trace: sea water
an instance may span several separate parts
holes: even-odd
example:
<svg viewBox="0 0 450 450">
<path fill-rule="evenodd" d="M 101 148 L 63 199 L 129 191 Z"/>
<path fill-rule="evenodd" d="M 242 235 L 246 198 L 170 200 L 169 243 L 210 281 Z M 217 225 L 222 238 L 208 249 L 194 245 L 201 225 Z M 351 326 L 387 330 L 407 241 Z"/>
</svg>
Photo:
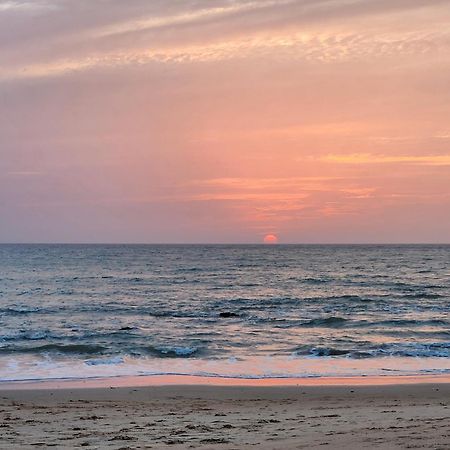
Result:
<svg viewBox="0 0 450 450">
<path fill-rule="evenodd" d="M 131 375 L 179 374 L 246 378 L 429 374 L 450 372 L 450 245 L 80 245 L 0 245 L 0 381 L 60 379 Z"/>
</svg>

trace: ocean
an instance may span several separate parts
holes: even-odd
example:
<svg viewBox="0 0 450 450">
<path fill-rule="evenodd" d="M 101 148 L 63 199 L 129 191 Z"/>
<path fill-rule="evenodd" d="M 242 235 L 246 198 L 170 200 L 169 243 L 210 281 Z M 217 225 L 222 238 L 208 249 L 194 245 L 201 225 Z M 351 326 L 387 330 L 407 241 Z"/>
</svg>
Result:
<svg viewBox="0 0 450 450">
<path fill-rule="evenodd" d="M 319 377 L 375 375 L 426 375 L 450 372 L 450 245 L 0 245 L 0 381 L 75 379 L 105 377 L 174 374 L 246 378 L 283 377 Z"/>
</svg>

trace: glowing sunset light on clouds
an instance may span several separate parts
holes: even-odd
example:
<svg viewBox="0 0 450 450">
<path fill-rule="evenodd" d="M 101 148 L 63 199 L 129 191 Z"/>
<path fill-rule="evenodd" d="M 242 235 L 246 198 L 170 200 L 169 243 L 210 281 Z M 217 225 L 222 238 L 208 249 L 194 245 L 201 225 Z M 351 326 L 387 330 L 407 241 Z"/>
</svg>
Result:
<svg viewBox="0 0 450 450">
<path fill-rule="evenodd" d="M 97 2 L 88 0 L 0 1 L 0 242 L 262 242 L 271 236 L 282 236 L 282 242 L 450 242 L 450 91 L 447 84 L 450 67 L 450 2 L 435 0 L 410 0 L 399 2 L 383 0 L 266 0 L 213 0 L 209 2 L 142 0 Z"/>
</svg>

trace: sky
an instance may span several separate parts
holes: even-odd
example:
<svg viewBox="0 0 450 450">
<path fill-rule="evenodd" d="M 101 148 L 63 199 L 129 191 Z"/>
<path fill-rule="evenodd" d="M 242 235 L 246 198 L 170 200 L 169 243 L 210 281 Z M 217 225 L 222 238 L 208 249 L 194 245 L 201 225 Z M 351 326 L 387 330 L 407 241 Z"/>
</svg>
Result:
<svg viewBox="0 0 450 450">
<path fill-rule="evenodd" d="M 0 242 L 259 243 L 272 233 L 281 243 L 337 243 L 450 242 L 450 0 L 0 0 Z"/>
</svg>

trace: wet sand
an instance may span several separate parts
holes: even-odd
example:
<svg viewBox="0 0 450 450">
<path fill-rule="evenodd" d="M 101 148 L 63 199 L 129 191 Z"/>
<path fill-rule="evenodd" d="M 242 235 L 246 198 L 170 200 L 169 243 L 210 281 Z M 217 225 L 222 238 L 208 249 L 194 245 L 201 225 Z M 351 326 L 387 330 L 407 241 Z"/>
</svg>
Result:
<svg viewBox="0 0 450 450">
<path fill-rule="evenodd" d="M 110 386 L 82 388 L 73 384 L 60 386 L 37 385 L 10 386 L 0 391 L 0 449 L 74 448 L 107 449 L 156 449 L 163 448 L 186 449 L 190 448 L 213 449 L 390 449 L 450 449 L 450 384 L 439 379 L 433 382 L 430 378 L 426 384 L 388 384 L 367 385 L 370 380 L 353 385 L 335 383 L 331 385 L 316 384 L 284 386 L 257 386 L 176 384 L 130 387 Z"/>
</svg>

